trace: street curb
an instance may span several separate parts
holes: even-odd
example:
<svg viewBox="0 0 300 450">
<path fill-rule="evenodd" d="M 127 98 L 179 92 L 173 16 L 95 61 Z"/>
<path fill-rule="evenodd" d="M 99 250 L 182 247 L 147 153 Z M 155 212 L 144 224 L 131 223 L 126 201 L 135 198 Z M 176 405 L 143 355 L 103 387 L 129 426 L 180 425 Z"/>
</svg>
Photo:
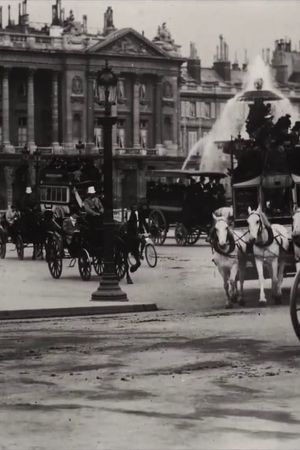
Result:
<svg viewBox="0 0 300 450">
<path fill-rule="evenodd" d="M 22 310 L 16 310 L 0 311 L 0 320 L 27 319 L 61 317 L 84 316 L 114 314 L 133 313 L 140 312 L 157 311 L 158 309 L 156 304 L 135 304 L 131 305 L 125 304 L 127 305 L 106 305 L 86 307 L 77 307 L 37 309 L 33 310 L 26 309 Z"/>
</svg>

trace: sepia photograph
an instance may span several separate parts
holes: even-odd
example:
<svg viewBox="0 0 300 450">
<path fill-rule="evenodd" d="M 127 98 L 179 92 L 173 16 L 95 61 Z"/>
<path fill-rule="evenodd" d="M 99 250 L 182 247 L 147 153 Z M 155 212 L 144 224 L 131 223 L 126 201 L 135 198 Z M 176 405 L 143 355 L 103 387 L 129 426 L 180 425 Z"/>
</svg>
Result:
<svg viewBox="0 0 300 450">
<path fill-rule="evenodd" d="M 0 445 L 1 450 L 298 450 L 300 444 L 300 0 L 0 0 Z"/>
</svg>

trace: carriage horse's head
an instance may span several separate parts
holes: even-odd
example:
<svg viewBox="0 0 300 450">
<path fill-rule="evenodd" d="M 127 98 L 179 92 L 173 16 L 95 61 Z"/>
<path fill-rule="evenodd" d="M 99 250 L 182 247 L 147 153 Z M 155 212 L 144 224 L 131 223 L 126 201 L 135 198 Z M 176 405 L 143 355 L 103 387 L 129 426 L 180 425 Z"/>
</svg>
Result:
<svg viewBox="0 0 300 450">
<path fill-rule="evenodd" d="M 227 220 L 223 217 L 221 216 L 219 217 L 214 214 L 213 213 L 214 225 L 214 233 L 213 231 L 214 236 L 217 241 L 218 245 L 221 249 L 226 247 L 228 243 L 229 228 Z"/>
<path fill-rule="evenodd" d="M 259 241 L 261 238 L 262 232 L 265 228 L 268 232 L 268 244 L 271 238 L 271 225 L 269 221 L 264 213 L 259 206 L 256 210 L 252 210 L 249 206 L 248 210 L 248 214 L 249 214 L 247 221 L 248 225 L 249 237 L 250 241 Z"/>
</svg>

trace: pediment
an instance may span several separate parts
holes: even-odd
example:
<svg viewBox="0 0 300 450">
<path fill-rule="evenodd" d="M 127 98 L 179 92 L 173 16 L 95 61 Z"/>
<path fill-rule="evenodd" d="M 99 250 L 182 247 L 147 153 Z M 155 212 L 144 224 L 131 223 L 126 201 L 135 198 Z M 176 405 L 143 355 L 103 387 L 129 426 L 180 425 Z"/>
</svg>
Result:
<svg viewBox="0 0 300 450">
<path fill-rule="evenodd" d="M 167 55 L 150 41 L 132 29 L 125 29 L 123 30 L 117 31 L 108 36 L 105 40 L 94 45 L 88 49 L 89 53 L 109 54 L 131 56 L 166 57 Z"/>
</svg>

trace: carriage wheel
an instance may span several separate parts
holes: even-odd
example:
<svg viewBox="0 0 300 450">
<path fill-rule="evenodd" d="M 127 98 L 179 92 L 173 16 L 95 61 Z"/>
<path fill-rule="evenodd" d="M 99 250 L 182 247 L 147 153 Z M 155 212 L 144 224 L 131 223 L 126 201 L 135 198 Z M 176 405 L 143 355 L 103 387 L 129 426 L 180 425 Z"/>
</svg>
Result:
<svg viewBox="0 0 300 450">
<path fill-rule="evenodd" d="M 186 245 L 187 239 L 187 231 L 186 227 L 182 224 L 181 223 L 177 223 L 176 225 L 175 232 L 175 238 L 177 245 Z"/>
<path fill-rule="evenodd" d="M 92 259 L 92 264 L 96 273 L 96 274 L 100 276 L 103 272 L 104 268 L 104 262 L 103 257 L 98 257 L 94 256 Z"/>
<path fill-rule="evenodd" d="M 145 247 L 145 257 L 149 267 L 154 268 L 157 264 L 157 258 L 158 260 L 157 253 L 155 247 L 152 243 L 147 243 Z"/>
<path fill-rule="evenodd" d="M 127 257 L 122 249 L 118 248 L 117 247 L 115 251 L 114 262 L 115 268 L 115 272 L 119 281 L 124 278 L 124 277 L 126 273 L 127 263 L 128 265 L 127 260 L 126 262 Z"/>
<path fill-rule="evenodd" d="M 298 271 L 294 280 L 290 295 L 290 314 L 293 327 L 296 334 L 299 340 L 300 340 L 300 271 Z"/>
<path fill-rule="evenodd" d="M 49 243 L 47 250 L 47 261 L 49 270 L 51 274 L 54 279 L 59 279 L 62 273 L 63 262 L 61 257 L 59 248 L 58 248 L 57 244 L 54 240 Z"/>
<path fill-rule="evenodd" d="M 186 243 L 189 245 L 194 245 L 198 240 L 200 236 L 201 232 L 199 228 L 194 227 L 190 229 L 189 228 L 186 240 Z"/>
<path fill-rule="evenodd" d="M 19 235 L 16 237 L 15 244 L 18 257 L 19 260 L 23 260 L 24 258 L 24 246 L 22 237 Z"/>
<path fill-rule="evenodd" d="M 168 225 L 164 215 L 160 210 L 155 210 L 150 213 L 149 218 L 149 228 L 151 237 L 153 241 L 156 245 L 161 245 L 165 242 L 166 236 L 168 229 Z"/>
<path fill-rule="evenodd" d="M 86 249 L 82 249 L 78 258 L 78 266 L 80 275 L 82 280 L 85 281 L 89 281 L 91 278 L 91 269 L 92 265 L 90 259 L 89 254 Z"/>
<path fill-rule="evenodd" d="M 5 258 L 6 254 L 6 241 L 4 236 L 2 235 L 0 238 L 0 258 L 3 259 Z"/>
</svg>

